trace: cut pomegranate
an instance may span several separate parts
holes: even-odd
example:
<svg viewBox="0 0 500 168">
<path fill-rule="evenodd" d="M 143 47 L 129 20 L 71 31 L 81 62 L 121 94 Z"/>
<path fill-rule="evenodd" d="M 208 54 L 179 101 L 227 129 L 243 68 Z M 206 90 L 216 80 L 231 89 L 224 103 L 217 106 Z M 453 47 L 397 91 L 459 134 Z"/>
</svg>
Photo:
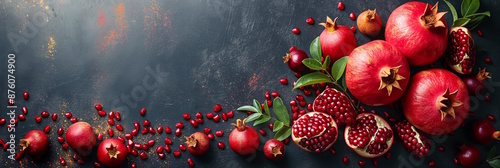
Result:
<svg viewBox="0 0 500 168">
<path fill-rule="evenodd" d="M 330 115 L 335 119 L 336 123 L 342 124 L 346 124 L 350 125 L 355 123 L 355 119 L 357 112 L 348 97 L 344 93 L 332 88 L 327 87 L 314 101 L 313 107 L 313 111 L 322 112 L 326 113 Z"/>
<path fill-rule="evenodd" d="M 474 41 L 469 30 L 465 27 L 452 27 L 450 31 L 448 38 L 448 44 L 445 56 L 446 63 L 456 72 L 462 74 L 467 74 L 471 73 L 473 67 L 475 62 L 476 52 Z"/>
<path fill-rule="evenodd" d="M 346 144 L 358 154 L 363 157 L 368 158 L 374 158 L 378 157 L 382 155 L 388 151 L 392 145 L 393 141 L 393 134 L 392 130 L 387 122 L 381 117 L 375 114 L 369 113 L 360 113 L 356 118 L 356 124 L 351 126 L 346 126 L 344 135 Z"/>
<path fill-rule="evenodd" d="M 336 140 L 338 135 L 337 125 L 335 121 L 328 115 L 318 112 L 310 112 L 305 114 L 299 118 L 295 121 L 292 127 L 292 138 L 295 143 L 302 149 L 306 151 L 311 152 L 319 153 L 328 150 L 333 144 Z"/>
<path fill-rule="evenodd" d="M 413 155 L 420 158 L 424 158 L 429 153 L 430 149 L 431 146 L 430 141 L 425 133 L 419 131 L 412 125 L 407 121 L 403 121 L 394 125 L 394 130 L 401 141 L 401 142 L 406 149 Z"/>
</svg>

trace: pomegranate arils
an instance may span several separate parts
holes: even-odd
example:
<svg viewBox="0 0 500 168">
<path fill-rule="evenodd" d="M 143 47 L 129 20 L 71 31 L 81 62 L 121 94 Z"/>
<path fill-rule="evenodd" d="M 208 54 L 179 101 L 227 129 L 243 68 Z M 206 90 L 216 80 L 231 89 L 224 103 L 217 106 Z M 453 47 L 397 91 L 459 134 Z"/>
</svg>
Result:
<svg viewBox="0 0 500 168">
<path fill-rule="evenodd" d="M 144 120 L 142 125 L 145 127 L 150 126 L 150 122 L 147 118 L 146 120 Z"/>
<path fill-rule="evenodd" d="M 119 112 L 115 112 L 115 119 L 118 121 L 122 120 L 121 119 L 121 114 Z"/>
<path fill-rule="evenodd" d="M 345 155 L 342 159 L 342 161 L 346 166 L 349 162 L 349 158 L 346 156 Z"/>
<path fill-rule="evenodd" d="M 95 107 L 96 110 L 98 111 L 102 110 L 102 105 L 100 104 L 96 104 Z"/>
<path fill-rule="evenodd" d="M 438 151 L 444 151 L 446 149 L 442 146 L 439 146 L 438 149 Z"/>
<path fill-rule="evenodd" d="M 153 140 L 148 140 L 147 143 L 148 146 L 152 147 L 154 145 L 155 141 L 156 140 L 151 139 Z"/>
<path fill-rule="evenodd" d="M 26 100 L 28 100 L 29 96 L 29 93 L 26 89 L 23 94 L 23 98 Z"/>
<path fill-rule="evenodd" d="M 227 119 L 227 114 L 225 113 L 223 113 L 221 114 L 223 121 L 227 121 L 228 117 Z M 268 103 L 269 103 L 269 102 L 268 101 Z"/>
<path fill-rule="evenodd" d="M 123 131 L 123 126 L 121 124 L 117 124 L 116 127 L 117 130 L 119 131 Z"/>
<path fill-rule="evenodd" d="M 153 134 L 153 136 L 156 132 L 154 128 L 153 127 L 149 127 L 149 133 Z"/>
<path fill-rule="evenodd" d="M 489 57 L 485 57 L 484 62 L 487 64 L 491 64 L 492 62 L 491 58 Z"/>
<path fill-rule="evenodd" d="M 59 159 L 61 166 L 66 166 L 66 162 L 64 158 L 61 156 Z"/>
<path fill-rule="evenodd" d="M 359 160 L 358 163 L 359 166 L 362 167 L 365 165 L 365 161 L 363 160 Z"/>
<path fill-rule="evenodd" d="M 35 116 L 35 121 L 36 123 L 40 123 L 42 119 L 42 117 L 40 116 Z"/>
<path fill-rule="evenodd" d="M 194 165 L 194 161 L 190 158 L 188 158 L 187 162 L 188 166 L 193 167 Z"/>
<path fill-rule="evenodd" d="M 18 117 L 20 121 L 24 121 L 25 119 L 25 115 L 23 114 L 18 114 Z"/>
<path fill-rule="evenodd" d="M 78 119 L 74 117 L 73 117 L 69 120 L 73 123 L 79 122 L 78 121 Z"/>
<path fill-rule="evenodd" d="M 147 153 L 146 155 L 146 151 L 145 153 L 144 151 L 140 153 L 139 156 L 142 160 L 144 160 L 148 158 Z"/>
<path fill-rule="evenodd" d="M 299 145 L 304 150 L 312 152 L 319 153 L 328 149 L 336 140 L 338 133 L 336 124 L 331 117 L 325 114 L 316 112 L 312 112 L 306 114 L 300 118 L 293 124 L 292 129 L 292 137 L 295 143 Z"/>
<path fill-rule="evenodd" d="M 169 126 L 165 126 L 165 132 L 166 134 L 170 134 L 171 132 L 171 128 Z"/>
<path fill-rule="evenodd" d="M 172 144 L 172 140 L 170 138 L 166 137 L 164 141 L 166 145 L 171 145 Z"/>
<path fill-rule="evenodd" d="M 213 140 L 215 138 L 213 134 L 211 133 L 210 133 L 206 136 L 211 140 Z"/>
<path fill-rule="evenodd" d="M 212 119 L 214 116 L 215 115 L 211 112 L 208 112 L 206 115 L 206 116 L 208 119 Z"/>
<path fill-rule="evenodd" d="M 233 118 L 234 114 L 234 112 L 232 110 L 227 112 L 227 117 L 229 118 Z"/>
<path fill-rule="evenodd" d="M 300 29 L 297 27 L 296 27 L 292 29 L 292 33 L 295 34 L 300 34 Z"/>
<path fill-rule="evenodd" d="M 271 98 L 269 97 L 271 97 L 269 92 L 266 92 L 265 95 L 265 99 L 267 100 L 271 100 Z"/>
<path fill-rule="evenodd" d="M 108 121 L 108 125 L 113 126 L 114 126 L 115 123 L 113 119 L 108 119 L 107 123 Z"/>
<path fill-rule="evenodd" d="M 100 168 L 100 166 L 101 168 L 100 163 L 96 162 L 93 163 L 95 164 L 93 164 L 95 168 Z"/>
<path fill-rule="evenodd" d="M 162 147 L 161 145 L 157 147 L 156 150 L 157 153 L 163 153 L 163 148 L 164 150 L 163 145 Z"/>
<path fill-rule="evenodd" d="M 107 129 L 109 130 L 107 131 L 109 136 L 112 137 L 113 137 L 114 134 L 113 129 L 109 128 L 111 129 Z"/>
<path fill-rule="evenodd" d="M 98 141 L 102 140 L 103 136 L 102 132 L 101 134 L 100 132 L 97 136 L 97 140 L 100 140 Z"/>
<path fill-rule="evenodd" d="M 219 122 L 220 120 L 220 116 L 218 115 L 216 115 L 211 119 L 215 122 Z"/>
<path fill-rule="evenodd" d="M 310 25 L 313 25 L 314 23 L 314 19 L 311 17 L 310 17 L 306 19 L 306 23 Z"/>
<path fill-rule="evenodd" d="M 42 111 L 41 114 L 42 117 L 45 118 L 49 117 L 49 113 L 46 111 Z"/>
<path fill-rule="evenodd" d="M 147 151 L 149 148 L 148 144 L 142 144 L 142 149 L 145 151 Z"/>
<path fill-rule="evenodd" d="M 175 126 L 177 126 L 175 127 L 181 129 L 184 128 L 184 124 L 181 122 L 177 122 Z"/>
<path fill-rule="evenodd" d="M 179 150 L 174 150 L 173 153 L 174 157 L 178 158 L 178 156 L 179 158 L 181 154 Z"/>
<path fill-rule="evenodd" d="M 268 126 L 269 129 L 272 130 L 273 130 L 274 124 L 273 123 L 269 123 Z"/>
<path fill-rule="evenodd" d="M 72 113 L 70 112 L 66 112 L 65 115 L 66 118 L 68 119 L 72 118 Z"/>
<path fill-rule="evenodd" d="M 430 150 L 430 141 L 424 133 L 419 131 L 407 121 L 403 121 L 394 125 L 394 130 L 399 138 L 402 142 L 403 145 L 411 154 L 421 158 L 425 157 L 429 152 Z"/>
<path fill-rule="evenodd" d="M 26 115 L 27 115 L 28 110 L 26 106 L 23 106 L 22 109 L 23 114 Z"/>
<path fill-rule="evenodd" d="M 207 127 L 205 129 L 204 127 L 204 132 L 205 134 L 209 134 L 211 131 L 211 129 Z"/>
<path fill-rule="evenodd" d="M 64 134 L 64 129 L 62 128 L 58 128 L 57 134 L 60 135 Z"/>
<path fill-rule="evenodd" d="M 158 134 L 161 134 L 163 131 L 163 127 L 162 126 L 158 126 L 157 129 L 156 129 Z"/>
<path fill-rule="evenodd" d="M 138 129 L 135 129 L 131 131 L 131 135 L 134 136 L 138 134 Z"/>
<path fill-rule="evenodd" d="M 197 128 L 198 124 L 196 121 L 196 120 L 191 119 L 190 122 L 191 125 L 195 128 Z"/>
<path fill-rule="evenodd" d="M 145 116 L 146 112 L 146 108 L 144 106 L 140 111 L 140 115 L 143 116 Z"/>
<path fill-rule="evenodd" d="M 352 12 L 349 14 L 349 18 L 352 20 L 355 20 L 356 18 L 355 14 Z"/>
<path fill-rule="evenodd" d="M 114 119 L 114 115 L 115 117 L 114 112 L 115 111 L 110 111 L 108 114 L 108 118 L 110 119 Z"/>
<path fill-rule="evenodd" d="M 220 104 L 216 104 L 213 109 L 215 111 L 213 112 L 218 112 L 222 110 L 222 106 Z"/>
<path fill-rule="evenodd" d="M 141 132 L 142 136 L 143 135 L 147 134 L 149 130 L 147 129 L 149 128 L 143 128 Z"/>
<path fill-rule="evenodd" d="M 178 128 L 177 128 L 174 133 L 176 136 L 180 136 L 182 133 L 182 131 Z"/>
<path fill-rule="evenodd" d="M 218 142 L 217 146 L 218 146 L 219 149 L 224 149 L 225 148 L 225 144 L 222 142 Z"/>
<path fill-rule="evenodd" d="M 475 62 L 476 52 L 475 48 L 474 41 L 468 29 L 464 27 L 455 27 L 450 30 L 447 50 L 446 53 L 446 61 L 451 68 L 457 72 L 463 74 L 467 74 L 471 73 L 473 67 Z"/>
<path fill-rule="evenodd" d="M 53 113 L 51 116 L 52 120 L 55 121 L 57 120 L 57 113 Z"/>
<path fill-rule="evenodd" d="M 338 9 L 340 10 L 344 10 L 345 8 L 345 6 L 343 2 L 339 2 L 338 5 Z"/>
<path fill-rule="evenodd" d="M 185 113 L 183 115 L 184 120 L 189 120 L 191 118 L 190 115 L 191 114 Z"/>
<path fill-rule="evenodd" d="M 282 85 L 287 85 L 288 83 L 288 82 L 287 78 L 282 78 L 281 77 L 280 82 Z"/>
<path fill-rule="evenodd" d="M 184 144 L 181 144 L 180 143 L 179 148 L 181 151 L 185 151 L 186 150 L 186 146 L 185 148 Z"/>
<path fill-rule="evenodd" d="M 223 130 L 219 130 L 217 131 L 216 131 L 215 135 L 218 137 L 222 137 L 223 135 Z"/>
<path fill-rule="evenodd" d="M 487 115 L 488 120 L 493 121 L 495 121 L 495 117 L 493 115 L 489 114 L 490 115 Z"/>
<path fill-rule="evenodd" d="M 259 133 L 263 136 L 265 136 L 267 134 L 265 130 L 261 129 L 259 129 Z"/>
<path fill-rule="evenodd" d="M 50 131 L 50 126 L 48 125 L 43 128 L 43 132 L 47 133 L 47 135 Z"/>
<path fill-rule="evenodd" d="M 314 101 L 313 107 L 313 111 L 322 112 L 326 113 L 330 115 L 335 119 L 337 123 L 340 123 L 350 125 L 356 123 L 355 117 L 357 116 L 357 112 L 349 98 L 343 93 L 335 89 L 331 88 L 326 88 Z"/>
<path fill-rule="evenodd" d="M 123 143 L 125 143 L 125 139 L 121 136 L 118 136 L 117 139 L 118 140 L 122 142 Z"/>
<path fill-rule="evenodd" d="M 434 167 L 436 164 L 435 160 L 431 160 L 428 164 L 429 167 Z"/>
<path fill-rule="evenodd" d="M 350 29 L 354 34 L 356 31 L 357 30 L 355 25 L 352 25 L 350 28 Z"/>
<path fill-rule="evenodd" d="M 132 163 L 131 166 L 131 168 L 136 168 L 136 163 Z"/>
<path fill-rule="evenodd" d="M 106 116 L 107 113 L 105 111 L 101 110 L 99 110 L 98 113 L 99 116 L 102 117 Z"/>
<path fill-rule="evenodd" d="M 199 119 L 203 119 L 203 114 L 201 112 L 197 112 L 195 115 L 196 118 Z"/>
<path fill-rule="evenodd" d="M 158 157 L 161 159 L 164 159 L 165 158 L 165 154 L 163 153 L 158 153 Z"/>
<path fill-rule="evenodd" d="M 368 158 L 374 158 L 379 156 L 387 152 L 392 144 L 393 140 L 393 132 L 388 123 L 379 116 L 375 114 L 367 113 L 361 113 L 357 118 L 355 125 L 347 126 L 345 130 L 345 139 L 347 144 L 351 148 L 357 153 L 362 156 Z"/>
</svg>

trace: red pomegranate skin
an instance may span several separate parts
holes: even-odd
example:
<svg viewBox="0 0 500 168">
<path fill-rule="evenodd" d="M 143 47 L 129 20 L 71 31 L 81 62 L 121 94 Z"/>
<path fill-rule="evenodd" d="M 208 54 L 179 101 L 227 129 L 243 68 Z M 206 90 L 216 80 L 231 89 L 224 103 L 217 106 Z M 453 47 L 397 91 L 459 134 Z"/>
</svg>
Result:
<svg viewBox="0 0 500 168">
<path fill-rule="evenodd" d="M 440 19 L 444 24 L 445 27 L 431 28 L 428 29 L 421 24 L 419 20 L 424 13 L 426 6 L 431 5 L 423 2 L 413 1 L 412 2 L 408 2 L 400 6 L 393 11 L 389 17 L 386 25 L 385 34 L 385 40 L 393 45 L 400 50 L 402 54 L 406 57 L 410 65 L 415 66 L 421 66 L 431 64 L 440 58 L 446 50 L 448 38 L 448 31 L 444 17 Z"/>
<path fill-rule="evenodd" d="M 460 126 L 468 114 L 470 106 L 468 90 L 466 86 L 459 77 L 448 71 L 443 69 L 431 69 L 422 71 L 412 76 L 408 87 L 405 94 L 402 99 L 403 112 L 409 122 L 419 129 L 429 134 L 436 135 L 448 134 Z M 463 103 L 460 106 L 454 107 L 455 118 L 448 114 L 447 113 L 441 122 L 441 112 L 440 112 L 437 99 L 445 92 L 448 87 L 450 92 L 458 91 L 455 100 L 458 100 Z"/>
<path fill-rule="evenodd" d="M 257 132 L 256 130 L 249 126 L 244 126 L 247 128 L 243 131 L 240 131 L 236 128 L 232 131 L 229 137 L 229 143 L 232 150 L 238 154 L 243 155 L 243 156 L 253 154 L 257 149 L 259 145 L 260 141 L 260 136 Z"/>
<path fill-rule="evenodd" d="M 348 26 L 341 25 L 336 25 L 336 29 L 334 31 L 330 31 L 326 29 L 320 34 L 319 38 L 321 46 L 322 55 L 323 57 L 330 56 L 331 63 L 333 64 L 334 62 L 342 57 L 349 55 L 357 46 L 357 41 L 355 35 Z"/>
<path fill-rule="evenodd" d="M 100 163 L 107 167 L 118 167 L 126 160 L 127 156 L 127 149 L 124 144 L 120 141 L 119 140 L 110 138 L 103 141 L 99 144 L 97 151 L 97 157 Z M 107 149 L 111 147 L 112 144 L 119 152 L 116 157 L 117 158 L 110 158 L 109 154 Z"/>
<path fill-rule="evenodd" d="M 25 149 L 26 151 L 33 159 L 38 160 L 45 154 L 49 147 L 49 142 L 48 138 L 44 132 L 39 130 L 32 130 L 25 135 L 24 140 L 28 141 L 29 142 L 29 146 Z"/>
<path fill-rule="evenodd" d="M 84 122 L 78 122 L 73 124 L 67 129 L 66 134 L 66 139 L 69 146 L 77 153 L 82 156 L 84 156 L 89 155 L 96 143 L 96 136 L 93 130 L 93 129 L 88 123 Z"/>
<path fill-rule="evenodd" d="M 376 40 L 371 42 L 370 42 L 356 48 L 349 56 L 346 67 L 346 85 L 353 96 L 361 102 L 368 105 L 373 106 L 387 105 L 399 99 L 404 93 L 410 78 L 410 68 L 405 58 L 394 46 L 387 42 L 380 40 Z M 406 79 L 397 80 L 401 89 L 395 88 L 393 87 L 390 96 L 386 87 L 379 90 L 380 84 L 380 77 L 379 73 L 384 67 L 388 68 L 397 67 L 401 66 L 397 73 Z"/>
</svg>

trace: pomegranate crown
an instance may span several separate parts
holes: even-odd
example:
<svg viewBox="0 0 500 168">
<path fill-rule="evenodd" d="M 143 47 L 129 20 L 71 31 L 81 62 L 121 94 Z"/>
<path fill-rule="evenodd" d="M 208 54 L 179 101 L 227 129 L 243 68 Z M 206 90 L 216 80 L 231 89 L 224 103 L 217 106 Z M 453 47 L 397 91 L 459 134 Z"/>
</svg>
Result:
<svg viewBox="0 0 500 168">
<path fill-rule="evenodd" d="M 30 146 L 30 142 L 26 139 L 21 139 L 20 142 L 20 146 L 22 146 L 22 150 L 24 150 Z"/>
<path fill-rule="evenodd" d="M 232 123 L 231 125 L 235 126 L 237 130 L 238 129 L 239 131 L 243 131 L 246 130 L 245 121 L 248 119 L 246 118 L 242 120 L 241 119 L 237 119 L 236 124 Z"/>
<path fill-rule="evenodd" d="M 186 138 L 186 145 L 187 143 L 188 147 L 193 147 L 194 149 L 197 145 L 197 142 L 199 141 L 195 140 L 197 139 L 192 135 L 184 138 Z"/>
<path fill-rule="evenodd" d="M 445 92 L 438 98 L 438 106 L 440 110 L 441 114 L 441 121 L 443 121 L 445 116 L 448 114 L 452 116 L 455 120 L 455 113 L 454 108 L 462 105 L 462 102 L 458 101 L 460 100 L 455 100 L 456 97 L 458 92 L 458 89 L 451 93 L 450 92 L 448 87 Z"/>
<path fill-rule="evenodd" d="M 327 31 L 329 32 L 333 32 L 337 29 L 337 25 L 336 22 L 338 18 L 337 16 L 332 22 L 332 19 L 328 16 L 327 15 L 326 23 L 322 22 L 324 23 L 319 23 L 319 25 L 324 26 Z"/>
<path fill-rule="evenodd" d="M 436 27 L 446 27 L 441 19 L 447 12 L 438 12 L 438 2 L 436 2 L 436 4 L 431 8 L 430 9 L 430 5 L 426 4 L 426 9 L 425 7 L 424 13 L 420 18 L 420 20 L 421 24 L 427 28 Z"/>
<path fill-rule="evenodd" d="M 372 21 L 371 20 L 375 19 L 376 13 L 376 9 L 372 10 L 368 9 L 368 14 L 367 12 L 366 19 L 367 17 L 368 21 Z"/>
<path fill-rule="evenodd" d="M 116 148 L 118 147 L 113 145 L 113 144 L 109 144 L 111 145 L 107 148 L 106 149 L 108 154 L 111 160 L 111 158 L 113 158 L 117 159 L 118 155 L 119 153 L 120 155 L 120 151 Z"/>
<path fill-rule="evenodd" d="M 390 68 L 389 67 L 381 68 L 383 69 L 379 72 L 380 82 L 379 89 L 377 90 L 380 90 L 384 88 L 387 88 L 388 94 L 388 96 L 390 96 L 392 92 L 393 88 L 398 88 L 396 89 L 402 90 L 402 89 L 397 81 L 407 79 L 401 75 L 398 74 L 399 68 L 400 70 L 401 65 L 399 66 L 394 67 Z"/>
<path fill-rule="evenodd" d="M 477 75 L 477 79 L 481 81 L 483 81 L 487 78 L 491 78 L 491 76 L 489 76 L 489 72 L 486 72 L 484 67 L 483 69 L 479 68 L 479 70 L 479 71 Z"/>
<path fill-rule="evenodd" d="M 276 155 L 282 155 L 283 154 L 280 149 L 280 147 L 276 146 L 272 146 L 271 152 L 275 158 L 276 157 L 278 156 Z"/>
<path fill-rule="evenodd" d="M 287 53 L 285 54 L 287 55 L 283 56 L 284 63 L 287 63 L 291 58 L 291 54 Z"/>
</svg>

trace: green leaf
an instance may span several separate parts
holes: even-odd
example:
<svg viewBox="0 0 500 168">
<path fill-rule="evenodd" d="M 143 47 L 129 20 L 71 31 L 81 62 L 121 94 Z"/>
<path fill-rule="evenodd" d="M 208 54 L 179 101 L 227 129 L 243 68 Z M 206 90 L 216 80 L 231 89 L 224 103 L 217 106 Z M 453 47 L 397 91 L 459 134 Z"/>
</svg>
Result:
<svg viewBox="0 0 500 168">
<path fill-rule="evenodd" d="M 467 25 L 464 25 L 468 28 L 470 29 L 468 30 L 473 30 L 475 28 L 481 23 L 485 16 L 486 15 L 478 15 L 472 18 L 471 19 Z"/>
<path fill-rule="evenodd" d="M 282 99 L 279 97 L 278 97 L 273 100 L 273 110 L 278 120 L 282 122 L 286 125 L 289 125 L 290 123 L 290 119 L 289 114 L 287 109 L 283 103 Z"/>
<path fill-rule="evenodd" d="M 496 159 L 488 161 L 488 163 L 491 167 L 496 168 L 500 168 L 500 159 Z"/>
<path fill-rule="evenodd" d="M 465 26 L 468 22 L 469 24 L 470 19 L 468 18 L 462 18 L 458 19 L 453 22 L 453 26 L 457 26 L 455 27 L 461 26 Z"/>
<path fill-rule="evenodd" d="M 276 139 L 281 141 L 287 138 L 291 135 L 291 128 L 289 127 L 284 127 L 281 129 L 275 134 L 274 139 Z"/>
<path fill-rule="evenodd" d="M 328 56 L 327 55 L 323 64 L 322 69 L 326 70 L 330 64 L 330 57 Z"/>
<path fill-rule="evenodd" d="M 465 16 L 475 13 L 479 8 L 480 3 L 479 0 L 463 0 L 461 6 L 461 13 L 463 17 L 467 17 Z"/>
<path fill-rule="evenodd" d="M 487 156 L 486 160 L 489 160 L 493 158 L 496 152 L 496 148 L 494 145 L 493 148 L 492 148 Z"/>
<path fill-rule="evenodd" d="M 320 43 L 319 36 L 313 40 L 310 46 L 310 53 L 313 59 L 317 60 L 317 61 L 321 62 L 322 53 L 321 51 L 321 47 Z"/>
<path fill-rule="evenodd" d="M 270 117 L 270 113 L 269 108 L 267 104 L 267 100 L 265 100 L 264 105 L 264 110 L 268 117 L 269 115 Z"/>
<path fill-rule="evenodd" d="M 273 125 L 273 132 L 277 132 L 278 131 L 282 128 L 283 128 L 284 124 L 283 122 L 276 120 Z"/>
<path fill-rule="evenodd" d="M 471 19 L 475 17 L 482 16 L 486 16 L 491 17 L 491 13 L 488 11 L 484 12 L 471 14 L 466 16 L 465 18 L 471 18 Z"/>
<path fill-rule="evenodd" d="M 262 116 L 262 114 L 260 113 L 253 113 L 253 114 L 247 117 L 246 122 L 250 122 L 258 119 L 258 118 Z"/>
<path fill-rule="evenodd" d="M 253 104 L 254 108 L 256 108 L 258 113 L 261 113 L 262 114 L 261 104 L 255 99 L 253 99 Z"/>
<path fill-rule="evenodd" d="M 271 117 L 264 115 L 261 116 L 261 117 L 256 120 L 255 121 L 253 125 L 254 126 L 256 126 L 260 124 L 265 123 L 270 120 Z"/>
<path fill-rule="evenodd" d="M 332 73 L 331 74 L 333 78 L 337 81 L 341 78 L 345 70 L 346 65 L 348 57 L 349 56 L 345 56 L 341 58 L 334 63 L 331 70 Z"/>
<path fill-rule="evenodd" d="M 309 58 L 305 58 L 307 59 L 302 60 L 302 63 L 307 67 L 314 70 L 320 70 L 322 69 L 322 65 L 321 62 L 315 59 Z"/>
<path fill-rule="evenodd" d="M 341 82 L 343 83 L 341 83 L 344 90 L 347 90 L 345 78 L 345 77 L 344 75 L 341 79 Z M 347 93 L 346 92 L 346 94 L 347 94 Z"/>
<path fill-rule="evenodd" d="M 455 22 L 458 18 L 457 12 L 453 5 L 448 1 L 447 0 L 443 0 L 447 5 L 449 7 L 453 17 L 453 22 Z"/>
<path fill-rule="evenodd" d="M 245 112 L 249 111 L 254 112 L 258 112 L 258 111 L 255 107 L 247 105 L 243 106 L 242 106 L 236 109 L 239 111 L 243 111 Z"/>
<path fill-rule="evenodd" d="M 293 90 L 302 87 L 300 86 L 305 86 L 309 85 L 316 84 L 323 82 L 332 82 L 330 78 L 326 75 L 324 73 L 318 72 L 312 72 L 314 73 L 310 73 L 303 76 L 297 80 L 293 89 Z"/>
</svg>

